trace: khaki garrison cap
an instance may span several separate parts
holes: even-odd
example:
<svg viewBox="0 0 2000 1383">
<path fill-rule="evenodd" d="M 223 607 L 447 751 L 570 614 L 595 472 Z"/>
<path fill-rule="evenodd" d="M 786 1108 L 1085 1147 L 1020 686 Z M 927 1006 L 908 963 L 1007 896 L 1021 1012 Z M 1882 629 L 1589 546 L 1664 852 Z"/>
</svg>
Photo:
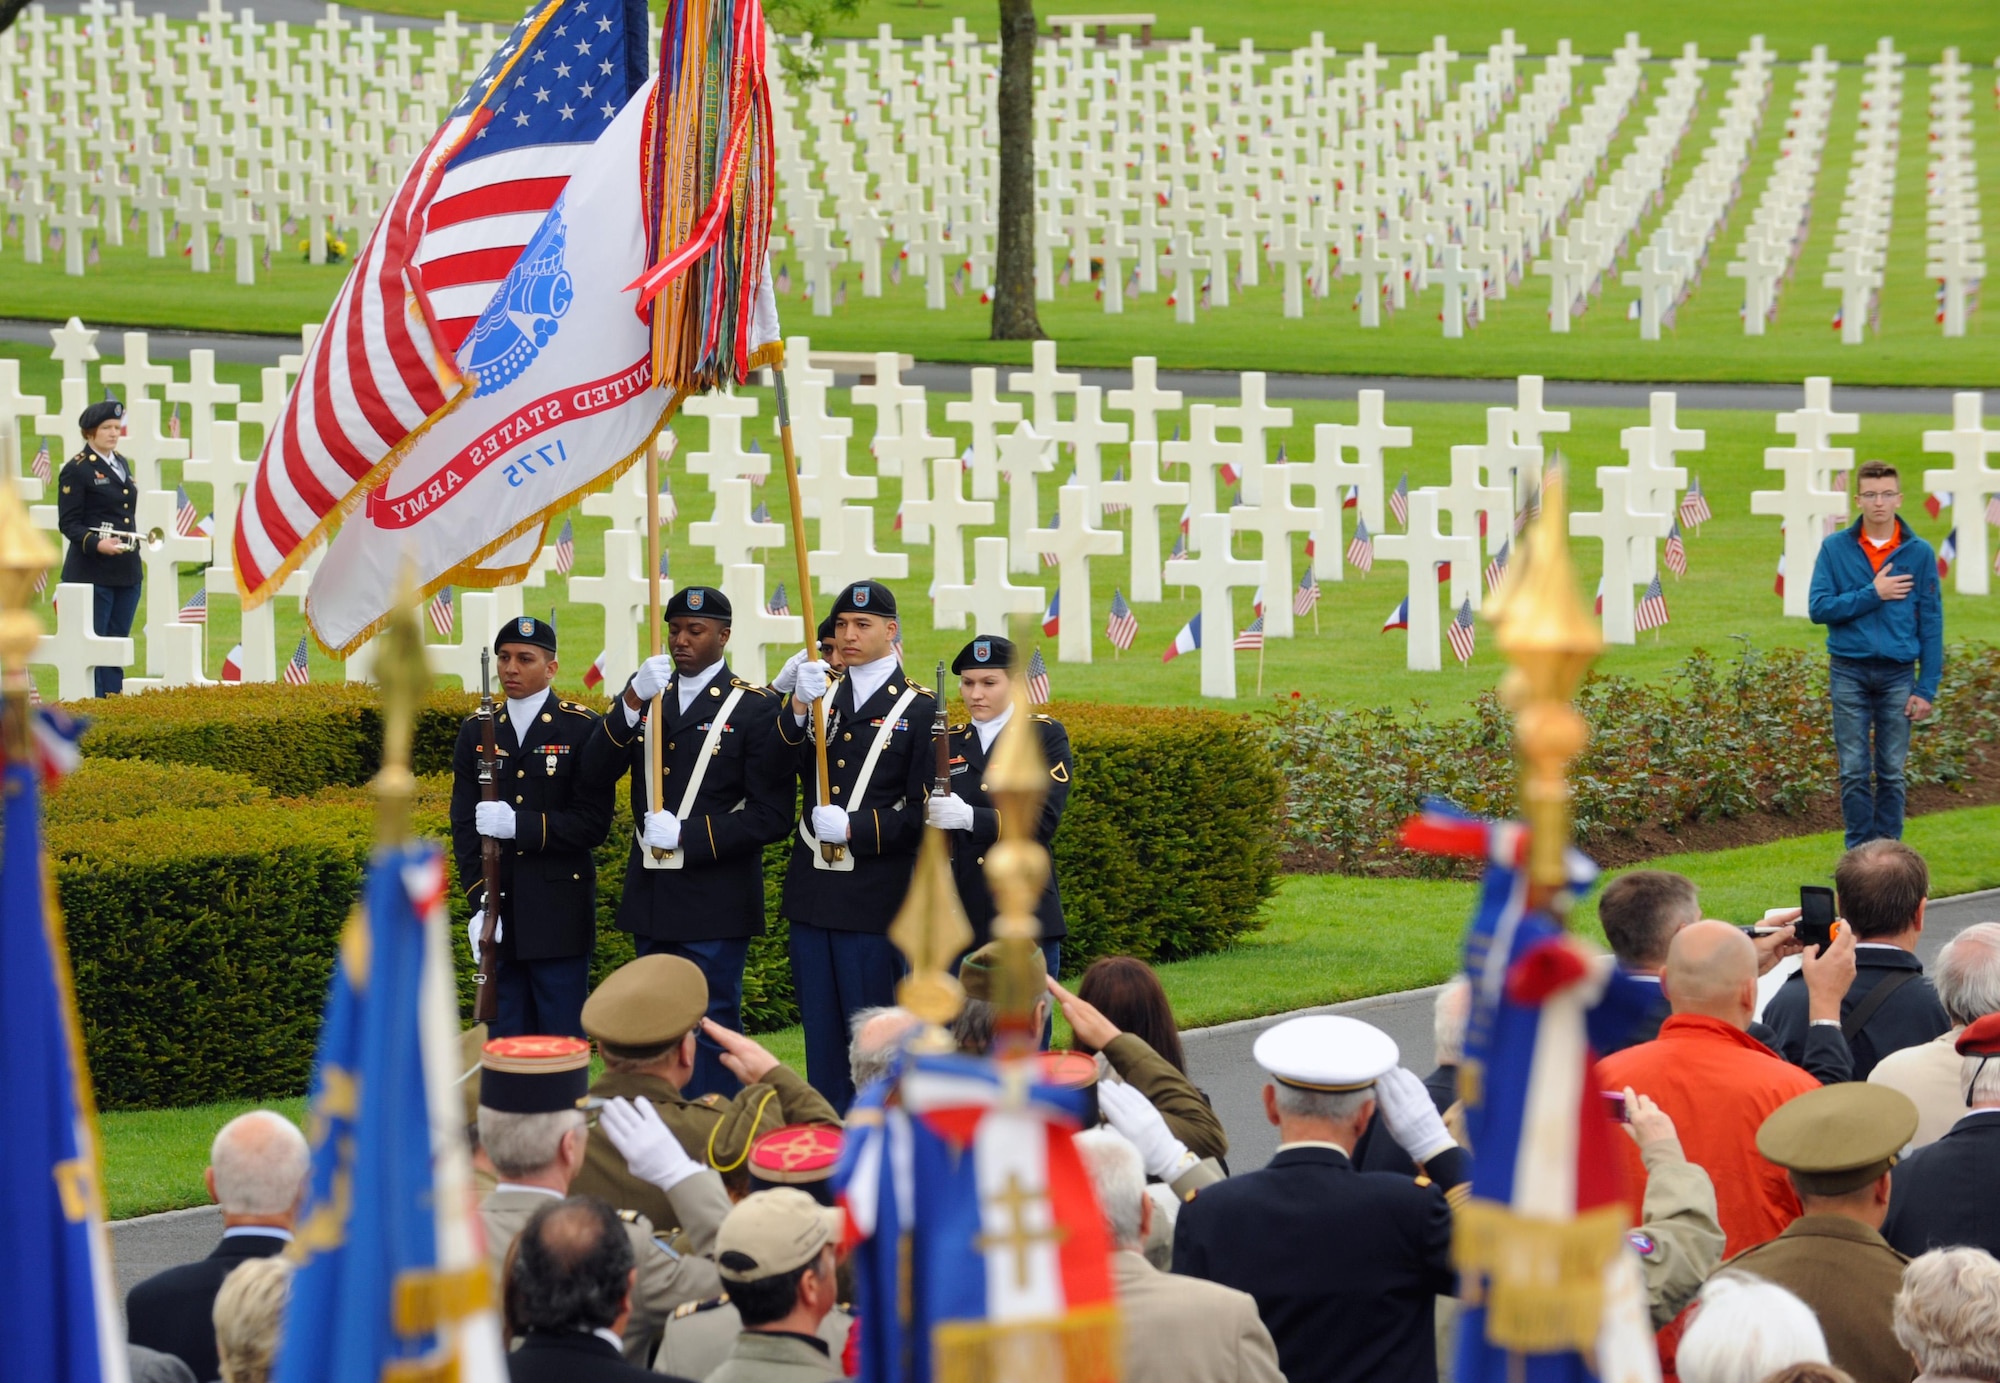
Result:
<svg viewBox="0 0 2000 1383">
<path fill-rule="evenodd" d="M 1790 1172 L 1797 1190 L 1807 1195 L 1840 1196 L 1867 1186 L 1895 1165 L 1899 1153 L 1915 1132 L 1920 1114 L 1908 1096 L 1887 1086 L 1852 1081 L 1809 1091 L 1782 1105 L 1763 1121 L 1756 1138 L 1759 1153 Z"/>
<path fill-rule="evenodd" d="M 717 1265 L 724 1280 L 742 1283 L 756 1282 L 796 1270 L 816 1258 L 824 1247 L 838 1242 L 845 1219 L 840 1209 L 824 1207 L 804 1192 L 789 1186 L 751 1194 L 731 1209 L 717 1233 L 715 1244 Z"/>
<path fill-rule="evenodd" d="M 1001 943 L 992 941 L 970 953 L 961 963 L 958 977 L 968 999 L 991 1002 L 995 976 L 1000 966 Z M 1047 973 L 1045 957 L 1038 945 L 1032 948 L 1032 967 L 1036 973 L 1035 990 L 1038 999 L 1044 991 Z"/>
<path fill-rule="evenodd" d="M 587 999 L 581 1014 L 586 1033 L 600 1043 L 632 1053 L 661 1048 L 678 1041 L 696 1026 L 708 1007 L 708 990 L 704 975 L 692 961 L 663 953 L 636 958 L 609 975 Z"/>
</svg>

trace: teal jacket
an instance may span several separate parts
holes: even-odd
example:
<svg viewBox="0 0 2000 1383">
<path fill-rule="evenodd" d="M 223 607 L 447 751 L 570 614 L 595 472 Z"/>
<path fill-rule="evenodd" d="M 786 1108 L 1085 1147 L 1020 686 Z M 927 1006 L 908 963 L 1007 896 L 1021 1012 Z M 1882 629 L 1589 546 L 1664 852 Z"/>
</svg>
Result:
<svg viewBox="0 0 2000 1383">
<path fill-rule="evenodd" d="M 1920 664 L 1914 692 L 1928 701 L 1936 700 L 1944 659 L 1940 581 L 1934 549 L 1898 517 L 1901 541 L 1886 563 L 1895 573 L 1910 575 L 1914 581 L 1905 599 L 1885 602 L 1874 590 L 1875 573 L 1861 544 L 1861 520 L 1827 537 L 1820 548 L 1810 586 L 1809 613 L 1813 622 L 1828 626 L 1827 651 L 1832 657 Z"/>
</svg>

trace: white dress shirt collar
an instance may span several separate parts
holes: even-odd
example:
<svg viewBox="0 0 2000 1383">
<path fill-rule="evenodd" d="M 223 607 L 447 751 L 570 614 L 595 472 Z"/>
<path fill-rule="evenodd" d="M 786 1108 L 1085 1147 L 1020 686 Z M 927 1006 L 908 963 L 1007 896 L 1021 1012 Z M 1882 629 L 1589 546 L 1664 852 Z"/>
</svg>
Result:
<svg viewBox="0 0 2000 1383">
<path fill-rule="evenodd" d="M 676 673 L 675 684 L 678 693 L 680 710 L 684 715 L 694 700 L 715 677 L 724 665 L 724 660 L 719 658 L 705 669 L 689 674 Z"/>
<path fill-rule="evenodd" d="M 531 697 L 518 699 L 507 697 L 506 704 L 508 717 L 515 733 L 517 746 L 524 744 L 535 718 L 548 694 L 544 691 Z"/>
<path fill-rule="evenodd" d="M 1000 714 L 985 722 L 973 721 L 973 727 L 979 737 L 982 752 L 990 752 L 995 739 L 1000 732 L 1010 721 L 1014 706 L 1010 701 Z"/>
<path fill-rule="evenodd" d="M 868 663 L 859 664 L 846 669 L 845 675 L 853 690 L 853 704 L 856 709 L 862 706 L 900 670 L 900 663 L 893 653 Z"/>
</svg>

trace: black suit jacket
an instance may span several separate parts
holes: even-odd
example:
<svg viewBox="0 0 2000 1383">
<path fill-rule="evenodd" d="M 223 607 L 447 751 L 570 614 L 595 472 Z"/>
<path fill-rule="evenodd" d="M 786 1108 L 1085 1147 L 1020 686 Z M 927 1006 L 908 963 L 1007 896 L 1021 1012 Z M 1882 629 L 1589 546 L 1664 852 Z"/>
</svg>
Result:
<svg viewBox="0 0 2000 1383">
<path fill-rule="evenodd" d="M 1873 947 L 1857 951 L 1857 975 L 1841 1004 L 1844 1019 L 1882 979 L 1901 970 L 1918 973 L 1886 1000 L 1848 1044 L 1852 1056 L 1851 1079 L 1866 1080 L 1880 1059 L 1902 1048 L 1924 1045 L 1952 1027 L 1917 955 L 1898 949 Z M 1794 973 L 1767 1004 L 1763 1019 L 1777 1036 L 1776 1049 L 1793 1064 L 1805 1065 L 1808 1024 L 1808 998 L 1802 973 Z"/>
<path fill-rule="evenodd" d="M 677 676 L 662 694 L 662 810 L 676 812 L 719 710 L 736 690 L 743 693 L 726 721 L 680 837 L 681 869 L 645 869 L 639 840 L 632 841 L 617 920 L 620 930 L 663 940 L 695 941 L 756 936 L 766 929 L 761 849 L 784 836 L 792 823 L 793 761 L 777 734 L 772 693 L 735 678 L 725 662 L 685 712 L 681 710 Z M 584 770 L 613 783 L 630 769 L 631 809 L 636 831 L 644 827 L 649 775 L 644 731 L 650 705 L 634 725 L 616 701 L 589 742 Z"/>
<path fill-rule="evenodd" d="M 516 806 L 516 837 L 501 843 L 502 958 L 528 961 L 590 955 L 595 942 L 595 877 L 592 850 L 603 841 L 611 825 L 613 782 L 583 771 L 584 750 L 597 731 L 597 716 L 585 707 L 559 699 L 551 690 L 537 709 L 523 745 L 518 742 L 503 700 L 495 708 L 496 745 L 500 756 L 500 800 Z M 451 821 L 454 857 L 461 886 L 475 909 L 484 905 L 481 838 L 476 829 L 475 809 L 481 800 L 478 768 L 482 739 L 478 716 L 464 721 L 455 747 Z"/>
<path fill-rule="evenodd" d="M 951 832 L 953 847 L 952 868 L 957 890 L 974 930 L 974 949 L 990 940 L 990 925 L 996 910 L 984 873 L 984 852 L 999 838 L 1000 814 L 994 806 L 984 777 L 989 755 L 970 723 L 948 728 L 952 792 L 973 807 L 974 819 L 971 829 Z M 1039 713 L 1032 718 L 1050 780 L 1036 830 L 1038 842 L 1049 848 L 1060 823 L 1075 768 L 1064 726 Z M 1053 866 L 1037 907 L 1041 941 L 1060 939 L 1066 934 L 1058 882 Z M 935 782 L 935 739 L 933 735 L 930 777 Z"/>
<path fill-rule="evenodd" d="M 1882 1234 L 1894 1248 L 1911 1258 L 1938 1247 L 1973 1246 L 2000 1257 L 2000 1139 L 2000 1112 L 1968 1113 L 1945 1136 L 1912 1154 L 1894 1170 L 1891 1200 Z"/>
<path fill-rule="evenodd" d="M 1370 1121 L 1356 1145 L 1353 1160 L 1361 1172 L 1393 1172 L 1413 1179 L 1418 1173 L 1415 1165 L 1390 1134 L 1380 1119 Z M 1437 1067 L 1423 1082 L 1439 1114 L 1443 1115 L 1458 1099 L 1456 1065 Z"/>
<path fill-rule="evenodd" d="M 136 505 L 138 493 L 131 462 L 121 455 L 116 458 L 126 473 L 123 479 L 88 446 L 64 464 L 58 478 L 58 527 L 69 546 L 60 578 L 64 581 L 118 587 L 139 586 L 143 573 L 141 555 L 135 548 L 116 556 L 98 553 L 95 529 L 107 523 L 113 531 L 136 532 Z"/>
<path fill-rule="evenodd" d="M 1345 1155 L 1331 1148 L 1305 1147 L 1279 1152 L 1266 1168 L 1214 1184 L 1182 1206 L 1175 1228 L 1173 1270 L 1251 1293 L 1277 1345 L 1281 1369 L 1289 1383 L 1431 1383 L 1436 1379 L 1434 1300 L 1456 1289 L 1450 1254 L 1452 1214 L 1442 1189 L 1393 1174 L 1357 1172 Z"/>
<path fill-rule="evenodd" d="M 689 1383 L 669 1375 L 659 1374 L 626 1362 L 617 1348 L 594 1334 L 583 1332 L 563 1334 L 531 1332 L 508 1358 L 510 1383 Z"/>
<path fill-rule="evenodd" d="M 827 721 L 830 804 L 846 808 L 851 821 L 847 849 L 855 867 L 851 871 L 815 869 L 818 850 L 802 839 L 794 822 L 792 850 L 782 897 L 782 912 L 786 919 L 827 929 L 885 934 L 905 895 L 925 823 L 925 807 L 933 764 L 934 695 L 920 684 L 907 683 L 901 670 L 894 672 L 862 706 L 855 707 L 853 682 L 843 678 L 831 693 Z M 802 790 L 802 816 L 808 819 L 819 798 L 812 715 L 795 725 L 788 697 L 775 717 L 781 739 L 790 748 Z M 864 794 L 858 800 L 854 790 L 873 740 L 908 685 L 918 693 L 894 726 Z"/>
<path fill-rule="evenodd" d="M 165 1270 L 132 1287 L 125 1302 L 129 1341 L 180 1358 L 200 1381 L 219 1378 L 219 1360 L 212 1320 L 213 1305 L 223 1281 L 234 1268 L 252 1259 L 274 1256 L 285 1248 L 287 1241 L 274 1235 L 248 1233 L 223 1237 L 208 1257 Z"/>
</svg>

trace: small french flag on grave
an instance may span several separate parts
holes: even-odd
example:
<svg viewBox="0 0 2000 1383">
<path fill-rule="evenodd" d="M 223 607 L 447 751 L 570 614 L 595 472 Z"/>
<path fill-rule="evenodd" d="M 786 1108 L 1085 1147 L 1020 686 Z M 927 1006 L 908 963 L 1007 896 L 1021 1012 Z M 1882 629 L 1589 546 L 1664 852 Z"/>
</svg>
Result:
<svg viewBox="0 0 2000 1383">
<path fill-rule="evenodd" d="M 1185 653 L 1197 651 L 1201 648 L 1201 617 L 1199 613 L 1187 622 L 1176 635 L 1173 642 L 1163 654 L 1162 661 L 1169 662 Z"/>
</svg>

